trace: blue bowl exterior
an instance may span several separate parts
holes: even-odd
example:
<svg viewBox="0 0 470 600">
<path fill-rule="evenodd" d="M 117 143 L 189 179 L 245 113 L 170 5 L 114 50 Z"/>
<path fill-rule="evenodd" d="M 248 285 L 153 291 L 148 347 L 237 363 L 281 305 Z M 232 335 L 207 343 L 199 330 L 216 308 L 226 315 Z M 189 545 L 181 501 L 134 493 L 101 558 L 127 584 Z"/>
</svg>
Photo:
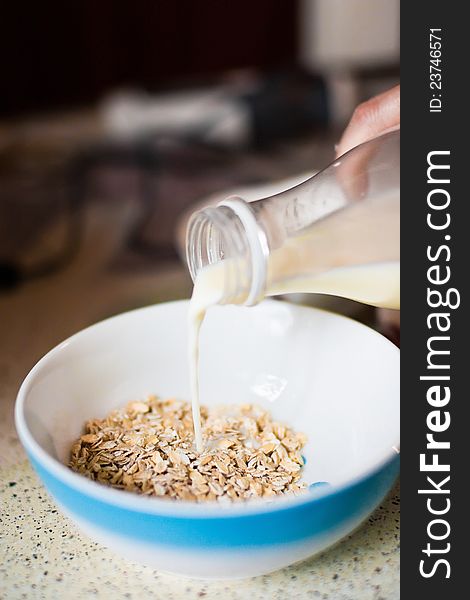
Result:
<svg viewBox="0 0 470 600">
<path fill-rule="evenodd" d="M 134 542 L 156 543 L 177 549 L 214 549 L 259 548 L 306 540 L 321 536 L 325 536 L 352 521 L 365 518 L 380 502 L 390 489 L 399 472 L 399 455 L 395 456 L 377 470 L 358 481 L 322 496 L 312 497 L 311 501 L 293 505 L 280 506 L 270 511 L 231 515 L 224 511 L 217 517 L 207 516 L 197 517 L 160 515 L 122 507 L 98 500 L 64 483 L 43 466 L 30 453 L 29 457 L 37 472 L 49 491 L 68 512 L 91 525 L 128 538 Z"/>
</svg>

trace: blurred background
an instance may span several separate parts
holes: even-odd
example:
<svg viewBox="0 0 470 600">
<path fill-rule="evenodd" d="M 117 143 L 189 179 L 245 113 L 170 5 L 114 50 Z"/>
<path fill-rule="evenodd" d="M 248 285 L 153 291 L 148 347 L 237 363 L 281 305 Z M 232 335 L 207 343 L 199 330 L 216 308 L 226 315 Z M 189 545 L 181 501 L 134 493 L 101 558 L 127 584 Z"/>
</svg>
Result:
<svg viewBox="0 0 470 600">
<path fill-rule="evenodd" d="M 356 104 L 399 82 L 399 0 L 242 0 L 114 1 L 113 0 L 2 4 L 0 20 L 0 326 L 0 381 L 21 364 L 15 383 L 44 351 L 77 329 L 122 310 L 190 295 L 191 283 L 182 258 L 184 217 L 196 204 L 240 190 L 241 195 L 254 198 L 280 189 L 333 160 L 336 141 Z M 370 310 L 345 301 L 328 300 L 336 309 L 366 320 L 371 318 Z"/>
</svg>

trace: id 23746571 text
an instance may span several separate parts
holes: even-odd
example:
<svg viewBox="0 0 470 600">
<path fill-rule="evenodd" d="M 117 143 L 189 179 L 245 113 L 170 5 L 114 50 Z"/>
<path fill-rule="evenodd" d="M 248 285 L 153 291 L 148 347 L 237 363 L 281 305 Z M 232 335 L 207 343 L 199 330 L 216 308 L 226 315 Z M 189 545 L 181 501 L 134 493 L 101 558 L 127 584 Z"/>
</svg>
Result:
<svg viewBox="0 0 470 600">
<path fill-rule="evenodd" d="M 434 113 L 440 113 L 442 110 L 443 97 L 442 92 L 442 35 L 442 29 L 429 29 L 429 86 L 431 93 L 431 97 L 429 103 L 429 112 Z"/>
</svg>

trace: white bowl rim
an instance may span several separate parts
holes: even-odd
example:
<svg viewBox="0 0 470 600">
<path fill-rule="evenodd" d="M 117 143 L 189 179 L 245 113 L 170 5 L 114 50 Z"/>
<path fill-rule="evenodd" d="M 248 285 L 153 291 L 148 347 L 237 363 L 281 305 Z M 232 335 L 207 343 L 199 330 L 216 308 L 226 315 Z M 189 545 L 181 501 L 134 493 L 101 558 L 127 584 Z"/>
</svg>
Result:
<svg viewBox="0 0 470 600">
<path fill-rule="evenodd" d="M 204 503 L 196 503 L 143 496 L 122 490 L 117 490 L 86 478 L 74 472 L 58 460 L 54 458 L 37 443 L 27 427 L 24 412 L 24 406 L 27 394 L 36 375 L 48 361 L 85 332 L 101 325 L 128 315 L 144 312 L 169 304 L 188 303 L 188 300 L 177 300 L 126 311 L 102 320 L 79 331 L 57 345 L 45 354 L 32 368 L 22 383 L 18 392 L 15 407 L 15 424 L 20 439 L 25 448 L 37 462 L 59 480 L 75 490 L 102 502 L 133 511 L 178 518 L 207 518 L 236 517 L 251 514 L 263 514 L 313 503 L 328 496 L 333 496 L 363 481 L 380 471 L 398 455 L 400 446 L 399 439 L 392 447 L 385 449 L 381 456 L 368 468 L 359 474 L 338 485 L 320 487 L 312 493 L 307 492 L 298 496 L 279 497 L 270 502 L 260 499 L 255 499 L 245 503 L 220 504 L 216 501 Z M 294 304 L 286 301 L 267 299 L 263 303 L 287 303 L 292 310 L 306 310 L 327 313 L 339 319 L 347 320 L 379 337 L 400 355 L 400 349 L 375 330 L 351 318 L 320 308 Z"/>
</svg>

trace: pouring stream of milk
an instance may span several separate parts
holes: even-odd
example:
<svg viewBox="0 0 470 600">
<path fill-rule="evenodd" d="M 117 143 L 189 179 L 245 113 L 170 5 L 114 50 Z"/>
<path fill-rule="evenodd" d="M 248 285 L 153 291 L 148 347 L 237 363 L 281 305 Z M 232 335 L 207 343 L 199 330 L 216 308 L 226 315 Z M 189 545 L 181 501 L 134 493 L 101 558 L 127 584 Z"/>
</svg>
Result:
<svg viewBox="0 0 470 600">
<path fill-rule="evenodd" d="M 194 430 L 196 449 L 199 454 L 203 451 L 203 445 L 200 412 L 199 391 L 200 393 L 199 378 L 199 351 L 200 329 L 208 308 L 217 304 L 221 299 L 223 288 L 216 285 L 219 283 L 223 283 L 223 279 L 210 277 L 212 272 L 210 267 L 206 267 L 199 273 L 195 282 L 189 308 L 188 317 L 188 331 L 189 341 L 188 348 L 189 352 L 190 384 Z"/>
</svg>

